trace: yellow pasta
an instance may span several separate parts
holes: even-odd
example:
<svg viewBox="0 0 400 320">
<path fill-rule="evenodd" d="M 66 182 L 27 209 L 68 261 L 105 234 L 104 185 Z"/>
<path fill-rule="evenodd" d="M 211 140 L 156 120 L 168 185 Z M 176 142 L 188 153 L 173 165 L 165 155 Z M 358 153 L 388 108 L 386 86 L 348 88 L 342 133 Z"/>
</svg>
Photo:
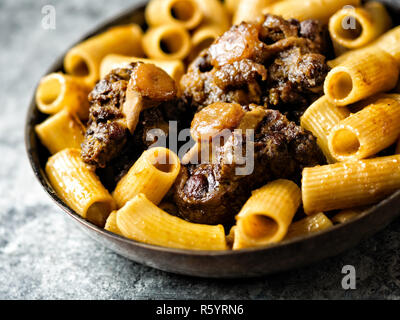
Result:
<svg viewBox="0 0 400 320">
<path fill-rule="evenodd" d="M 396 86 L 398 80 L 399 72 L 396 62 L 389 54 L 377 48 L 371 48 L 368 50 L 363 50 L 353 54 L 352 59 L 348 59 L 344 61 L 338 66 L 333 68 L 328 74 L 325 80 L 324 87 L 325 94 L 331 102 L 339 106 L 345 106 L 369 97 L 377 93 L 388 91 L 392 89 Z"/>
<path fill-rule="evenodd" d="M 365 47 L 344 53 L 335 59 L 330 61 L 328 61 L 328 65 L 332 68 L 339 66 L 349 60 L 354 59 L 354 56 L 358 56 L 364 53 L 375 49 L 379 49 L 384 51 L 393 57 L 396 61 L 400 67 L 400 25 L 390 30 L 381 36 L 375 41 L 371 44 Z"/>
<path fill-rule="evenodd" d="M 301 192 L 298 186 L 293 182 L 286 180 L 277 180 L 253 192 L 251 197 L 245 204 L 239 213 L 236 217 L 237 221 L 234 240 L 233 249 L 239 249 L 251 247 L 258 247 L 281 241 L 285 236 L 295 214 L 301 202 Z"/>
<path fill-rule="evenodd" d="M 395 143 L 400 135 L 400 102 L 396 100 L 388 98 L 380 98 L 370 105 L 340 122 L 333 128 L 329 137 L 329 149 L 333 157 L 339 161 L 352 161 L 367 158 L 381 151 Z"/>
<path fill-rule="evenodd" d="M 180 162 L 176 154 L 168 149 L 159 147 L 146 150 L 131 168 L 127 174 L 119 181 L 113 193 L 113 196 L 116 201 L 118 208 L 120 208 L 128 201 L 140 193 L 145 194 L 148 199 L 158 205 L 173 184 L 180 170 Z"/>
<path fill-rule="evenodd" d="M 352 220 L 358 216 L 367 209 L 365 208 L 355 208 L 353 209 L 349 209 L 343 210 L 338 213 L 332 218 L 332 222 L 333 222 L 337 224 L 341 224 L 346 223 Z"/>
<path fill-rule="evenodd" d="M 178 83 L 180 79 L 183 75 L 185 71 L 185 66 L 181 60 L 156 60 L 141 58 L 119 55 L 112 54 L 107 56 L 103 59 L 101 63 L 100 70 L 101 78 L 103 78 L 111 71 L 116 68 L 120 68 L 125 67 L 131 63 L 141 61 L 141 62 L 153 64 L 162 69 L 167 73 Z"/>
<path fill-rule="evenodd" d="M 164 25 L 152 28 L 147 31 L 143 38 L 143 47 L 147 56 L 152 59 L 166 59 L 173 60 L 186 58 L 190 52 L 192 45 L 190 35 L 186 29 L 178 25 L 174 25 Z"/>
<path fill-rule="evenodd" d="M 309 215 L 320 212 L 325 212 L 340 209 L 345 209 L 374 204 L 400 189 L 400 155 L 391 156 L 344 163 L 339 163 L 323 166 L 303 169 L 302 190 L 302 195 L 305 212 Z"/>
<path fill-rule="evenodd" d="M 344 8 L 340 10 L 331 17 L 329 23 L 329 31 L 333 41 L 335 41 L 346 48 L 355 49 L 362 47 L 373 41 L 389 29 L 391 25 L 391 19 L 384 5 L 378 2 L 367 2 L 364 7 L 350 8 Z M 354 20 L 354 24 L 350 23 Z"/>
<path fill-rule="evenodd" d="M 400 67 L 400 26 L 399 26 L 387 32 L 377 40 L 373 45 L 377 47 L 391 55 L 396 61 Z"/>
<path fill-rule="evenodd" d="M 117 211 L 117 225 L 122 234 L 126 237 L 132 239 L 142 242 L 166 247 L 183 249 L 198 250 L 227 250 L 223 225 L 211 226 L 191 223 L 177 217 L 170 215 L 159 208 L 142 194 L 138 194 L 122 208 Z"/>
<path fill-rule="evenodd" d="M 221 30 L 221 34 L 222 33 L 229 29 L 231 25 L 230 20 L 229 14 L 228 12 L 220 0 L 196 0 L 199 6 L 203 13 L 203 20 L 200 27 L 208 26 L 212 26 L 217 27 Z"/>
<path fill-rule="evenodd" d="M 167 24 L 177 24 L 187 29 L 192 29 L 198 26 L 201 22 L 203 18 L 203 13 L 198 4 L 195 0 L 151 0 L 146 7 L 145 16 L 147 22 L 150 27 L 155 27 Z"/>
<path fill-rule="evenodd" d="M 113 233 L 123 236 L 117 225 L 117 211 L 112 211 L 107 219 L 104 229 Z"/>
<path fill-rule="evenodd" d="M 195 31 L 192 37 L 192 47 L 191 52 L 189 58 L 190 61 L 194 60 L 198 55 L 199 53 L 210 46 L 223 32 L 222 32 L 220 27 L 211 25 L 210 26 L 206 26 L 202 27 Z"/>
<path fill-rule="evenodd" d="M 109 193 L 101 183 L 93 168 L 84 163 L 80 156 L 80 149 L 64 149 L 48 159 L 45 170 L 48 178 L 55 191 L 66 204 L 73 210 L 84 218 L 101 227 L 103 227 L 109 214 L 115 207 L 115 202 Z"/>
<path fill-rule="evenodd" d="M 262 13 L 263 9 L 279 0 L 244 0 L 239 2 L 238 8 L 234 16 L 233 20 L 233 24 L 240 24 L 242 21 L 249 22 L 256 20 Z"/>
<path fill-rule="evenodd" d="M 285 240 L 292 239 L 298 237 L 306 236 L 310 234 L 328 229 L 332 227 L 333 225 L 332 221 L 323 213 L 318 213 L 313 215 L 304 218 L 291 224 L 286 235 Z"/>
<path fill-rule="evenodd" d="M 329 19 L 333 14 L 347 5 L 356 6 L 360 5 L 361 0 L 304 0 L 300 1 L 296 0 L 286 0 L 270 5 L 263 10 L 264 15 L 268 13 L 282 16 L 286 19 L 290 19 L 293 18 L 302 21 L 309 19 L 316 19 L 320 20 L 325 23 L 328 23 Z"/>
<path fill-rule="evenodd" d="M 232 15 L 235 13 L 238 7 L 241 0 L 225 0 L 224 3 L 225 6 L 227 11 Z"/>
<path fill-rule="evenodd" d="M 226 237 L 226 243 L 228 248 L 231 249 L 233 248 L 233 246 L 235 235 L 235 231 L 237 227 L 236 226 L 232 226 L 230 230 L 228 235 Z"/>
<path fill-rule="evenodd" d="M 92 86 L 99 80 L 100 74 L 100 64 L 103 58 L 111 53 L 118 54 L 135 56 L 139 57 L 143 56 L 142 39 L 142 31 L 139 25 L 131 24 L 130 25 L 116 26 L 101 34 L 88 39 L 69 50 L 64 59 L 64 67 L 67 73 L 80 77 L 88 86 Z"/>
<path fill-rule="evenodd" d="M 346 118 L 351 114 L 346 107 L 338 107 L 329 101 L 326 96 L 322 96 L 308 108 L 301 118 L 301 126 L 312 133 L 317 139 L 317 143 L 326 157 L 329 163 L 333 163 L 336 162 L 329 150 L 328 141 L 328 137 L 333 127 L 338 124 L 342 120 Z"/>
<path fill-rule="evenodd" d="M 82 141 L 83 142 L 86 129 L 78 118 L 67 110 L 63 110 L 58 113 L 50 117 L 40 124 L 35 126 L 35 131 L 43 145 L 48 149 L 51 154 L 54 154 L 66 148 L 76 148 L 80 149 Z"/>
<path fill-rule="evenodd" d="M 37 89 L 35 98 L 38 109 L 45 114 L 54 114 L 64 109 L 68 109 L 71 113 L 75 113 L 82 119 L 87 119 L 89 112 L 89 104 L 88 99 L 89 89 L 79 78 L 67 75 L 61 73 L 52 73 L 42 78 Z"/>
</svg>

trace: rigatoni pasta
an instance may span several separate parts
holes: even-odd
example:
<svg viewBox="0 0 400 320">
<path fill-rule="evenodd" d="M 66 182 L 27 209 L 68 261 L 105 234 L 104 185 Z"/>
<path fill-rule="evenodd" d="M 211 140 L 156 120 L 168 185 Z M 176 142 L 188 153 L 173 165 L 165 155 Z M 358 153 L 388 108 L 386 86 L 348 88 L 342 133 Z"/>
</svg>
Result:
<svg viewBox="0 0 400 320">
<path fill-rule="evenodd" d="M 86 129 L 77 116 L 76 116 L 65 109 L 50 117 L 40 124 L 35 126 L 35 131 L 43 145 L 48 149 L 51 154 L 54 154 L 66 148 L 80 148 L 82 142 L 83 142 Z"/>
<path fill-rule="evenodd" d="M 175 180 L 180 170 L 180 162 L 178 157 L 171 151 L 164 148 L 159 147 L 155 148 L 152 148 L 144 152 L 131 168 L 129 171 L 119 182 L 113 193 L 113 195 L 119 209 L 128 201 L 140 193 L 142 193 L 151 201 L 157 205 L 160 202 L 171 187 Z"/>
<path fill-rule="evenodd" d="M 355 6 L 359 6 L 362 0 L 304 0 L 300 1 L 296 0 L 287 0 L 285 1 L 281 1 L 266 7 L 263 11 L 264 14 L 272 14 L 279 15 L 287 19 L 293 18 L 302 21 L 309 19 L 316 19 L 320 20 L 325 23 L 328 23 L 329 19 L 333 14 L 347 5 Z"/>
<path fill-rule="evenodd" d="M 333 225 L 332 221 L 323 213 L 319 213 L 312 215 L 304 218 L 291 224 L 286 235 L 285 240 L 293 239 L 293 238 L 305 236 L 321 231 L 331 228 Z"/>
<path fill-rule="evenodd" d="M 227 249 L 223 225 L 214 226 L 191 223 L 174 216 L 170 215 L 159 208 L 143 194 L 138 194 L 117 212 L 117 225 L 119 229 L 125 237 L 146 243 L 173 248 L 197 250 L 225 250 Z"/>
<path fill-rule="evenodd" d="M 147 31 L 143 38 L 143 47 L 147 56 L 152 59 L 168 59 L 173 60 L 186 58 L 190 52 L 191 48 L 191 39 L 189 34 L 186 29 L 178 25 L 174 25 L 164 25 L 152 28 Z"/>
<path fill-rule="evenodd" d="M 285 236 L 295 214 L 301 202 L 301 192 L 298 186 L 293 182 L 286 180 L 278 180 L 268 184 L 260 189 L 253 191 L 252 195 L 240 211 L 236 218 L 237 221 L 234 240 L 233 249 L 241 249 L 251 247 L 258 247 L 281 241 Z"/>
<path fill-rule="evenodd" d="M 52 73 L 42 78 L 37 89 L 35 97 L 37 106 L 40 111 L 46 114 L 54 114 L 64 109 L 76 114 L 82 119 L 87 119 L 89 111 L 89 103 L 87 97 L 90 89 L 78 78 L 64 74 L 60 72 L 58 73 Z"/>
<path fill-rule="evenodd" d="M 346 223 L 352 220 L 358 216 L 367 209 L 365 208 L 355 208 L 351 209 L 348 209 L 340 211 L 340 212 L 333 216 L 332 221 L 333 223 L 340 224 Z"/>
<path fill-rule="evenodd" d="M 106 221 L 106 223 L 104 229 L 115 234 L 117 234 L 123 236 L 122 232 L 119 229 L 117 223 L 117 211 L 112 211 Z"/>
<path fill-rule="evenodd" d="M 376 39 L 390 28 L 391 24 L 391 19 L 384 5 L 378 2 L 368 2 L 362 7 L 353 8 L 349 7 L 342 8 L 331 17 L 329 23 L 329 29 L 332 40 L 337 42 L 340 45 L 350 49 L 356 49 L 365 46 Z M 348 22 L 348 24 L 344 24 L 344 22 Z"/>
<path fill-rule="evenodd" d="M 400 26 L 399 26 L 387 32 L 379 38 L 378 39 L 373 45 L 377 47 L 391 55 L 396 61 L 400 67 Z"/>
<path fill-rule="evenodd" d="M 203 18 L 203 13 L 195 0 L 151 0 L 146 7 L 145 13 L 146 21 L 150 27 L 155 27 L 166 24 L 177 24 L 182 26 L 187 29 L 193 29 L 201 23 Z"/>
<path fill-rule="evenodd" d="M 331 102 L 339 106 L 345 106 L 369 97 L 375 94 L 391 90 L 396 86 L 399 75 L 399 71 L 396 62 L 393 57 L 384 51 L 377 48 L 372 48 L 369 50 L 363 50 L 353 54 L 353 58 L 343 61 L 340 65 L 333 68 L 328 74 L 325 80 L 324 89 L 325 94 Z"/>
<path fill-rule="evenodd" d="M 112 197 L 101 183 L 93 168 L 84 163 L 80 156 L 80 149 L 65 149 L 52 156 L 48 161 L 45 168 L 47 176 L 52 186 L 57 193 L 69 207 L 84 218 L 99 226 L 103 227 L 110 212 L 115 209 L 115 203 Z"/>
<path fill-rule="evenodd" d="M 233 19 L 233 24 L 239 24 L 243 21 L 253 21 L 259 17 L 262 13 L 263 9 L 279 0 L 244 0 L 239 2 L 238 6 Z"/>
<path fill-rule="evenodd" d="M 304 169 L 302 181 L 302 196 L 305 212 L 310 215 L 315 213 L 341 209 L 345 209 L 374 204 L 400 189 L 400 155 L 390 156 L 350 162 L 346 162 Z"/>
<path fill-rule="evenodd" d="M 224 4 L 228 12 L 232 15 L 235 13 L 238 7 L 241 0 L 224 0 Z"/>
<path fill-rule="evenodd" d="M 112 54 L 107 56 L 102 60 L 100 68 L 100 72 L 102 79 L 110 72 L 114 69 L 126 67 L 128 65 L 133 62 L 141 62 L 146 63 L 153 64 L 162 69 L 167 73 L 178 83 L 180 79 L 183 75 L 185 71 L 185 67 L 182 61 L 178 59 L 174 60 L 160 60 L 141 58 L 120 55 Z"/>
<path fill-rule="evenodd" d="M 67 73 L 81 78 L 88 86 L 92 86 L 99 80 L 100 74 L 100 63 L 105 56 L 112 53 L 117 54 L 127 55 L 140 57 L 144 54 L 142 46 L 142 35 L 143 33 L 139 25 L 134 24 L 129 25 L 116 26 L 101 34 L 88 39 L 69 50 L 64 59 L 64 67 Z"/>
<path fill-rule="evenodd" d="M 355 56 L 361 55 L 365 52 L 372 51 L 376 49 L 379 49 L 384 51 L 394 58 L 400 67 L 400 25 L 390 30 L 381 36 L 375 41 L 371 44 L 359 49 L 355 50 L 349 51 L 328 62 L 328 65 L 332 68 L 340 65 L 344 63 L 349 60 L 353 60 Z"/>
<path fill-rule="evenodd" d="M 346 119 L 350 115 L 350 111 L 345 107 L 339 107 L 329 101 L 326 96 L 322 96 L 308 108 L 301 118 L 301 126 L 313 133 L 313 134 L 317 139 L 317 143 L 323 152 L 329 163 L 333 163 L 337 161 L 332 155 L 329 149 L 328 138 L 333 128 L 342 120 Z"/>
<path fill-rule="evenodd" d="M 198 4 L 203 13 L 203 19 L 200 27 L 208 26 L 212 26 L 220 28 L 221 32 L 228 30 L 231 25 L 228 11 L 227 11 L 221 1 L 217 0 L 195 0 Z"/>
<path fill-rule="evenodd" d="M 339 161 L 349 161 L 367 158 L 383 150 L 396 142 L 400 134 L 400 102 L 394 99 L 388 98 L 380 98 L 360 111 L 341 121 L 332 129 L 329 138 L 329 149 L 332 156 Z"/>
</svg>

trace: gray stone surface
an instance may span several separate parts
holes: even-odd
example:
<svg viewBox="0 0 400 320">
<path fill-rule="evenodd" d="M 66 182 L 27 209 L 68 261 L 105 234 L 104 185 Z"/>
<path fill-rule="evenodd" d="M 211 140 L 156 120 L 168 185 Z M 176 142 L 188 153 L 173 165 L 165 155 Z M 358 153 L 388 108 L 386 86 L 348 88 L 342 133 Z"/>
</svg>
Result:
<svg viewBox="0 0 400 320">
<path fill-rule="evenodd" d="M 97 244 L 80 231 L 60 209 L 53 204 L 35 180 L 25 155 L 23 135 L 25 113 L 36 83 L 54 59 L 74 41 L 102 20 L 128 7 L 135 1 L 117 0 L 112 1 L 50 0 L 0 0 L 0 254 L 0 299 L 164 299 L 187 298 L 199 299 L 208 298 L 238 299 L 335 298 L 400 298 L 400 221 L 393 223 L 389 228 L 342 255 L 299 270 L 259 279 L 228 281 L 199 279 L 164 273 L 132 262 Z M 47 4 L 53 4 L 57 11 L 56 30 L 46 31 L 41 28 L 41 7 Z M 355 265 L 357 272 L 357 289 L 352 291 L 341 290 L 342 267 L 348 264 Z"/>
</svg>

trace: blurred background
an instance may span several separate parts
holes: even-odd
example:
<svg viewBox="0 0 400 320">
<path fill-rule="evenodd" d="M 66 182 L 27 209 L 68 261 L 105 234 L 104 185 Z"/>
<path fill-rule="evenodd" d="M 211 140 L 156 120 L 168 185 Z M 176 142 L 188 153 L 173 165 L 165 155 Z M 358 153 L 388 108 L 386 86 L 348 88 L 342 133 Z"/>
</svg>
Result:
<svg viewBox="0 0 400 320">
<path fill-rule="evenodd" d="M 377 298 L 400 299 L 400 224 L 399 220 L 377 235 L 344 254 L 309 267 L 259 279 L 220 281 L 193 278 L 164 273 L 132 262 L 103 247 L 90 239 L 51 201 L 35 179 L 27 159 L 24 144 L 24 124 L 26 112 L 38 81 L 58 56 L 103 20 L 144 1 L 140 0 L 84 0 L 0 0 L 0 217 L 0 299 L 280 299 Z M 342 287 L 342 268 L 346 265 L 354 266 L 357 273 L 357 289 L 345 291 Z M 43 29 L 42 21 L 48 5 L 53 6 L 56 12 L 55 29 Z"/>
</svg>

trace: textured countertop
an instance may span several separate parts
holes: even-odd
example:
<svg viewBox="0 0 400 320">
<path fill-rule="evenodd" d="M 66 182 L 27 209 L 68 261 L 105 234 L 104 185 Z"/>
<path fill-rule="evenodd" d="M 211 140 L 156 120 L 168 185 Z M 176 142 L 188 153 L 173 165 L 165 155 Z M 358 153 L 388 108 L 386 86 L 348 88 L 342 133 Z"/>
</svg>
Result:
<svg viewBox="0 0 400 320">
<path fill-rule="evenodd" d="M 0 0 L 0 212 L 0 299 L 208 299 L 234 299 L 339 298 L 400 298 L 400 221 L 395 222 L 385 230 L 346 253 L 339 256 L 302 269 L 259 279 L 224 281 L 200 279 L 169 274 L 134 263 L 101 246 L 86 236 L 48 197 L 35 179 L 25 154 L 23 129 L 25 114 L 36 83 L 55 58 L 84 33 L 103 20 L 134 4 L 134 0 L 97 1 L 93 0 L 45 0 Z M 357 273 L 357 289 L 348 291 L 341 289 L 343 265 L 354 265 Z M 56 8 L 56 30 L 43 30 L 41 22 L 43 18 L 42 7 L 49 4 Z"/>
</svg>

